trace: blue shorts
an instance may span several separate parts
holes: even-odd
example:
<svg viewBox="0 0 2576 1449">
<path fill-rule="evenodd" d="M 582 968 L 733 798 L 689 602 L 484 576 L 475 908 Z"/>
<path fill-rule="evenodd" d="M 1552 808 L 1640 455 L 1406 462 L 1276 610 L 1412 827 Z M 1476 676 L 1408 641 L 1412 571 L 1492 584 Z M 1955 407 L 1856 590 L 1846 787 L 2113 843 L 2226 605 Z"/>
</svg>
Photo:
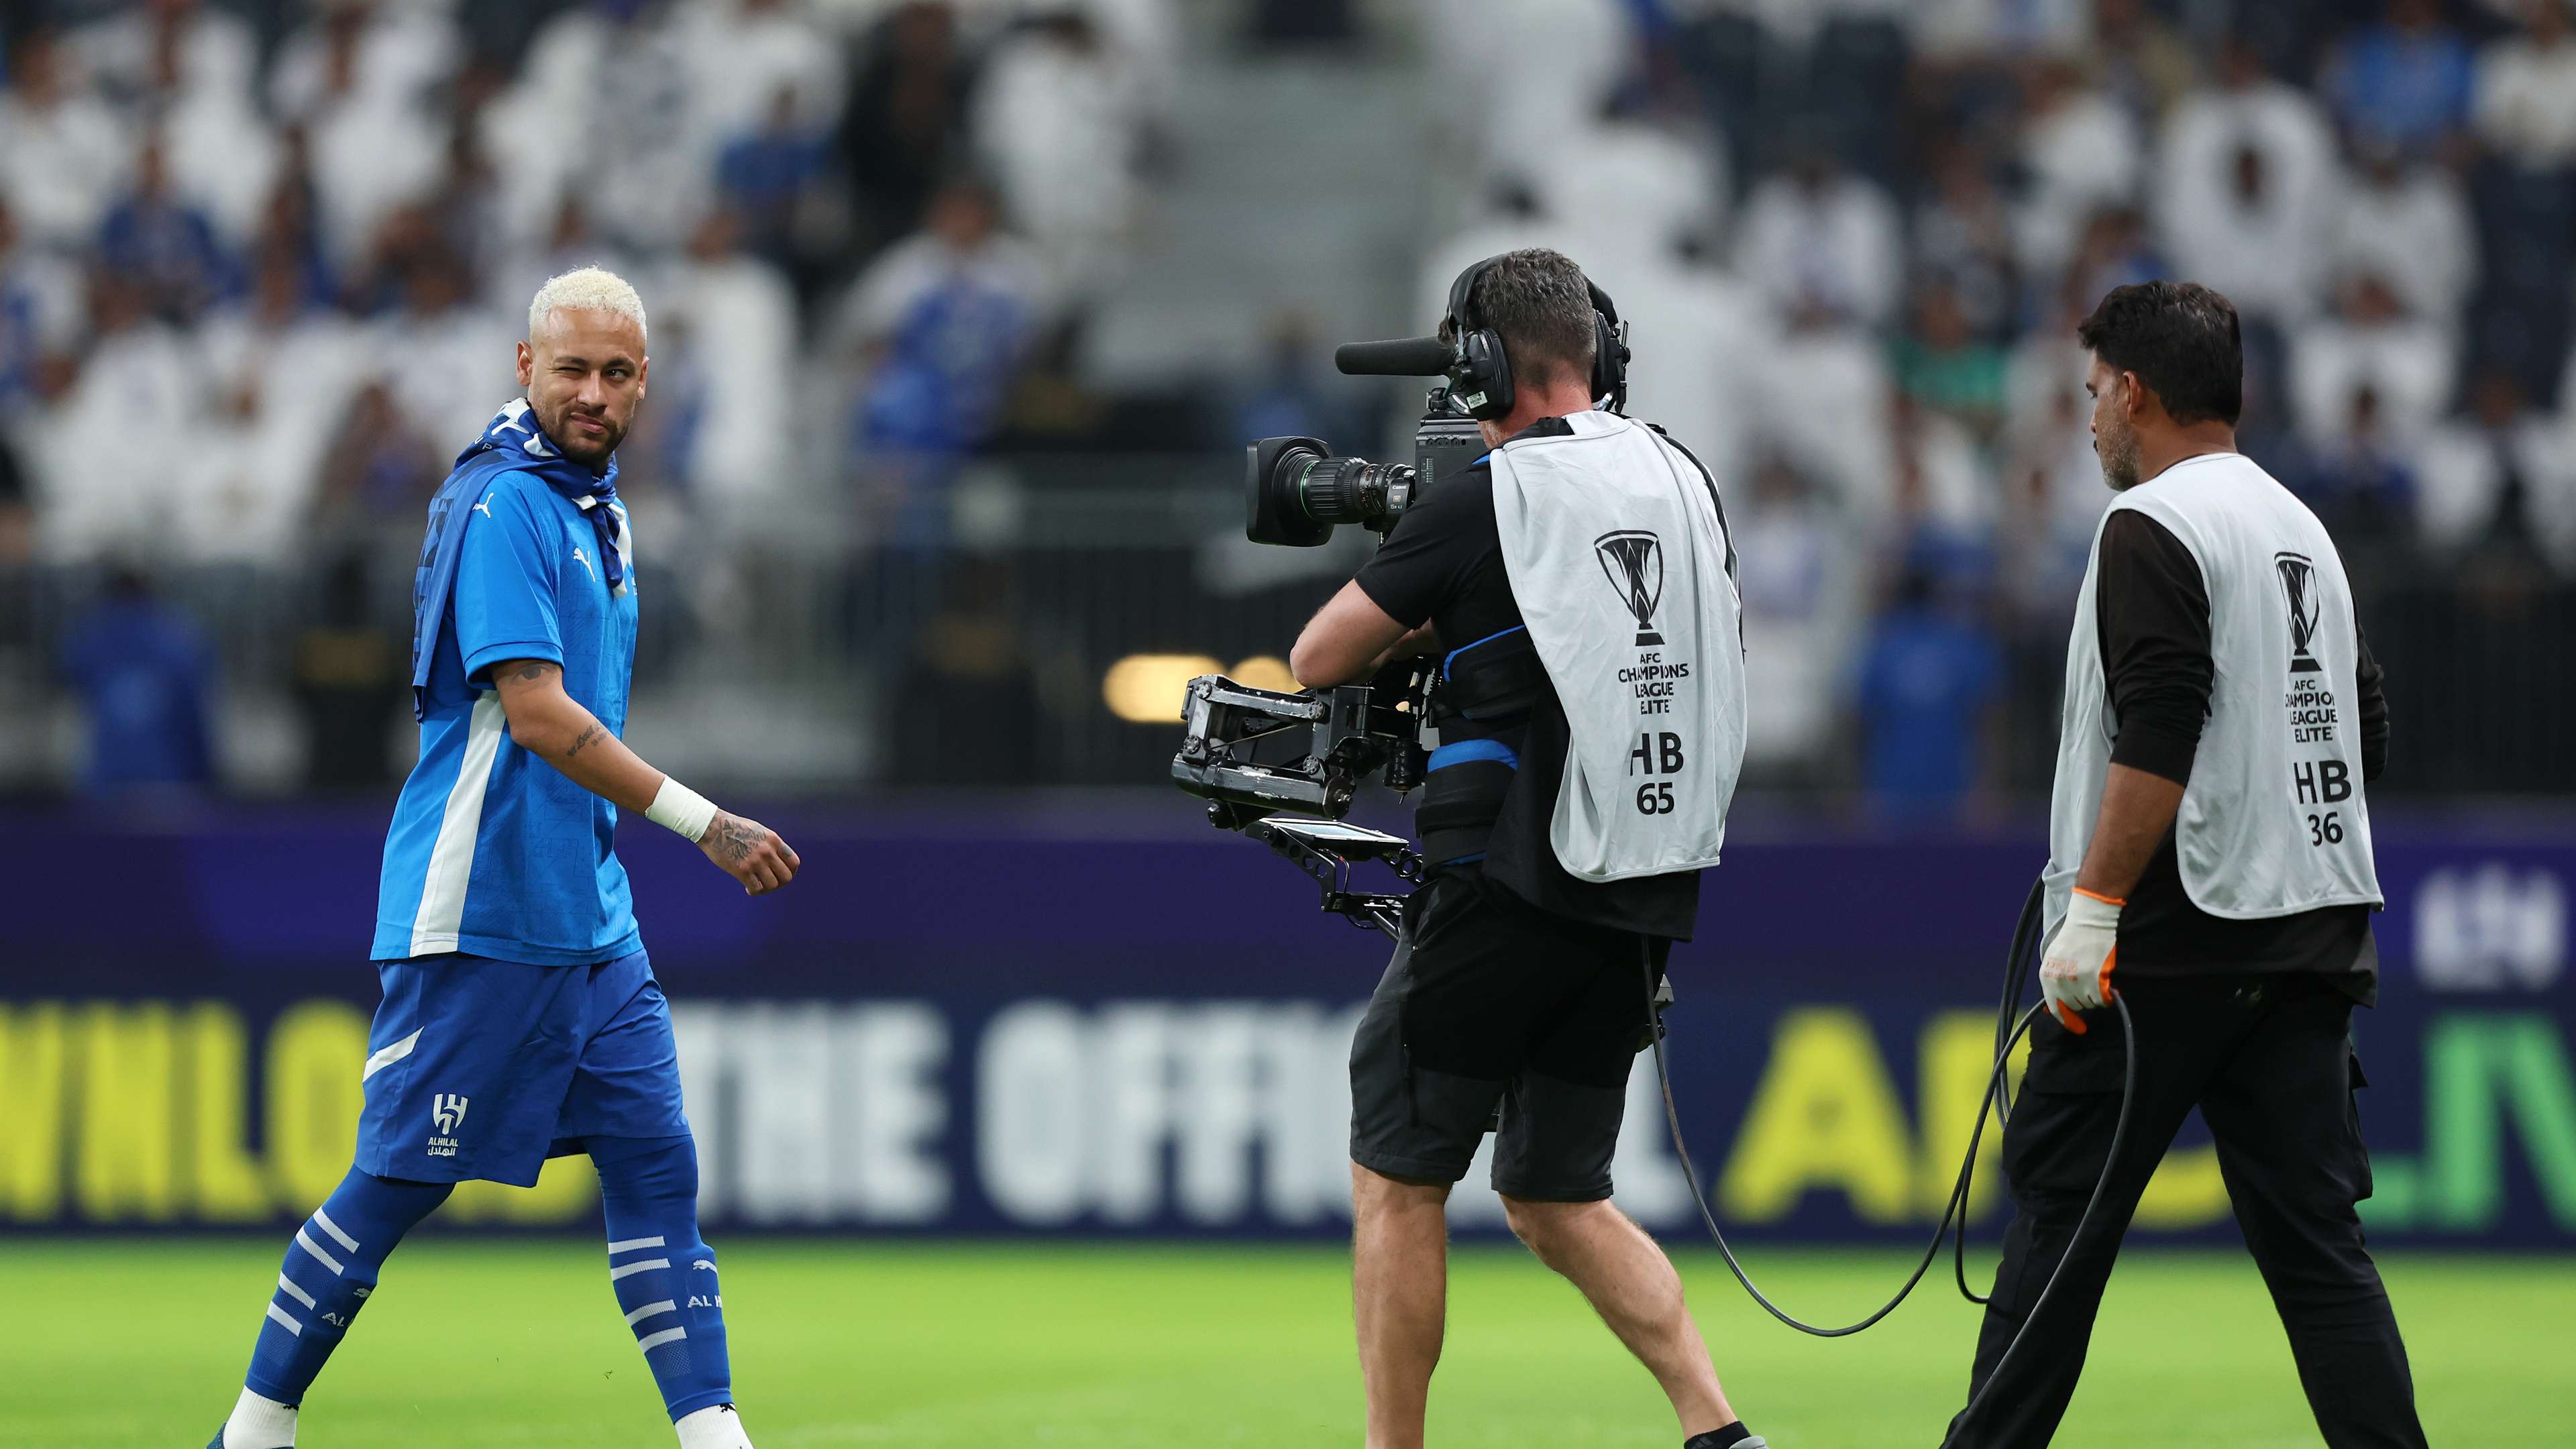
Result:
<svg viewBox="0 0 2576 1449">
<path fill-rule="evenodd" d="M 589 966 L 534 965 L 455 953 L 378 963 L 384 995 L 370 1033 L 355 1165 L 376 1176 L 419 1181 L 490 1180 L 521 1187 L 533 1185 L 545 1158 L 581 1152 L 590 1137 L 653 1138 L 688 1135 L 669 1009 L 644 952 Z"/>
</svg>

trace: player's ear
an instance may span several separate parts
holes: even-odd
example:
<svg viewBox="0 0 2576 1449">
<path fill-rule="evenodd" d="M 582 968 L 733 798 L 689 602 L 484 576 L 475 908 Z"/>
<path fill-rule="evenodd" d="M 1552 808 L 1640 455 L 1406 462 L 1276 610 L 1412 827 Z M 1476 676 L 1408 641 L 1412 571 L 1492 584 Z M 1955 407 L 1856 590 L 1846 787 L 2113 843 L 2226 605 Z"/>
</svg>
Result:
<svg viewBox="0 0 2576 1449">
<path fill-rule="evenodd" d="M 640 402 L 645 395 L 649 376 L 650 359 L 648 354 L 639 361 L 637 373 L 636 400 Z"/>
<path fill-rule="evenodd" d="M 533 350 L 527 341 L 520 341 L 516 346 L 516 379 L 518 385 L 523 391 L 532 385 L 533 375 Z"/>
</svg>

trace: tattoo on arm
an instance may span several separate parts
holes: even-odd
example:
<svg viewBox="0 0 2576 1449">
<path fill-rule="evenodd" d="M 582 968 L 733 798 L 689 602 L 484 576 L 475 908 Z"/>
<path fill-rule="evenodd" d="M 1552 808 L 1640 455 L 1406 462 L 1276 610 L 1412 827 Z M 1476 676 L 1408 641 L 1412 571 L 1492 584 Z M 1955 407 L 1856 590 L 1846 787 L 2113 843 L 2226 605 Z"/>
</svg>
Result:
<svg viewBox="0 0 2576 1449">
<path fill-rule="evenodd" d="M 594 723 L 585 728 L 568 747 L 565 753 L 567 759 L 580 753 L 584 747 L 597 741 L 603 733 L 601 725 Z"/>
<path fill-rule="evenodd" d="M 527 661 L 513 671 L 511 677 L 520 683 L 533 683 L 558 670 L 558 666 L 546 661 Z"/>
</svg>

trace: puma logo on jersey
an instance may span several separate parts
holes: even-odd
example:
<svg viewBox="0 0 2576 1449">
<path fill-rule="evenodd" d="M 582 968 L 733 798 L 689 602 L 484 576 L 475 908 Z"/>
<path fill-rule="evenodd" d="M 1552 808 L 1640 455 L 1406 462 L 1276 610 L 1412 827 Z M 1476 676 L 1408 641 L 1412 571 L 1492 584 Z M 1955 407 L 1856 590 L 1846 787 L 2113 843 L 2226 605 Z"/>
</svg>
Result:
<svg viewBox="0 0 2576 1449">
<path fill-rule="evenodd" d="M 485 499 L 474 506 L 474 510 L 482 513 L 488 518 L 494 517 L 488 505 L 491 499 L 496 494 L 487 494 Z"/>
<path fill-rule="evenodd" d="M 586 571 L 596 583 L 597 576 L 593 569 L 590 561 L 580 547 L 576 546 L 573 552 L 574 559 L 582 564 Z"/>
<path fill-rule="evenodd" d="M 692 1269 L 701 1269 L 712 1272 L 716 1270 L 716 1266 L 711 1260 L 699 1259 L 693 1261 L 691 1265 Z"/>
</svg>

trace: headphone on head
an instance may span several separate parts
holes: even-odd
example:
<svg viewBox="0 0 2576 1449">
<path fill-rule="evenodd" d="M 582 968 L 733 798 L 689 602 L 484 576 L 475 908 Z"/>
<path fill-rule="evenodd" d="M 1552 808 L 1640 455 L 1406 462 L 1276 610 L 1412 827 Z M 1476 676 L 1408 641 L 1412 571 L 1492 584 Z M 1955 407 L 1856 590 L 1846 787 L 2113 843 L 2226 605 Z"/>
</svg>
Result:
<svg viewBox="0 0 2576 1449">
<path fill-rule="evenodd" d="M 1496 331 L 1470 317 L 1473 289 L 1482 276 L 1509 253 L 1486 258 L 1466 268 L 1451 285 L 1445 319 L 1455 338 L 1452 365 L 1448 374 L 1454 398 L 1478 421 L 1493 420 L 1508 416 L 1515 402 L 1516 390 L 1504 341 Z M 1591 396 L 1615 413 L 1625 410 L 1626 372 L 1631 353 L 1625 339 L 1625 329 L 1609 296 L 1586 276 L 1585 283 L 1594 315 L 1594 354 L 1589 382 Z"/>
</svg>

